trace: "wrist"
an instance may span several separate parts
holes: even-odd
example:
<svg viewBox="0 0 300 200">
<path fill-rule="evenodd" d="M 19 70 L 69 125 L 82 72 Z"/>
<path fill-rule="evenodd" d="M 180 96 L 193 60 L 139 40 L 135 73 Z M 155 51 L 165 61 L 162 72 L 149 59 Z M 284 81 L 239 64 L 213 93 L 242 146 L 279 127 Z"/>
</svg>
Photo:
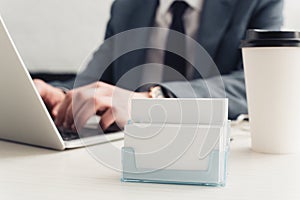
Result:
<svg viewBox="0 0 300 200">
<path fill-rule="evenodd" d="M 150 88 L 148 94 L 150 99 L 151 98 L 164 98 L 167 96 L 165 96 L 163 91 L 161 87 L 162 86 L 154 86 Z"/>
</svg>

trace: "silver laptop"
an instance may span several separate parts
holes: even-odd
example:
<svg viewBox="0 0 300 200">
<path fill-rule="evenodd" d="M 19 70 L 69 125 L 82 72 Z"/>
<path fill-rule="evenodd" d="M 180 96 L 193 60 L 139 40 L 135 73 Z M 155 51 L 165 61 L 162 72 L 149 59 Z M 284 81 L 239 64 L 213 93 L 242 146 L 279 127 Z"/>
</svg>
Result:
<svg viewBox="0 0 300 200">
<path fill-rule="evenodd" d="M 96 121 L 96 125 L 90 124 L 81 131 L 79 135 L 76 133 L 59 131 L 55 125 L 47 109 L 35 87 L 33 82 L 13 42 L 0 15 L 0 92 L 0 139 L 22 143 L 59 150 L 63 150 L 69 148 L 74 148 L 108 142 L 114 140 L 118 140 L 123 138 L 123 133 L 119 132 L 116 133 L 104 134 Z"/>
</svg>

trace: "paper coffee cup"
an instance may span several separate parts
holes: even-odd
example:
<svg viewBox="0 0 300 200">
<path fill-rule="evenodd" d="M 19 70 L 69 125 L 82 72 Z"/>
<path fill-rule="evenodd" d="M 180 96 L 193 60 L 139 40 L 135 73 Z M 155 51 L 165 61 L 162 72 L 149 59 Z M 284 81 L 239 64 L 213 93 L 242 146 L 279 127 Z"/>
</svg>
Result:
<svg viewBox="0 0 300 200">
<path fill-rule="evenodd" d="M 300 153 L 300 32 L 294 32 L 249 30 L 247 34 L 246 40 L 242 42 L 242 48 L 246 85 L 252 142 L 252 149 L 257 152 L 276 154 Z"/>
</svg>

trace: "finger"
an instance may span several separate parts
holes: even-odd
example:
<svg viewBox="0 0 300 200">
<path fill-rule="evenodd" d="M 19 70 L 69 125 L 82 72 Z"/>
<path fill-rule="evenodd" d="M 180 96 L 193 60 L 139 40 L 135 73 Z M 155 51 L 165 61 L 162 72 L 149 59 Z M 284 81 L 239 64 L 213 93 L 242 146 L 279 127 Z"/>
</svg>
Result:
<svg viewBox="0 0 300 200">
<path fill-rule="evenodd" d="M 62 90 L 54 87 L 46 83 L 42 80 L 38 79 L 35 79 L 33 80 L 37 90 L 42 98 L 46 106 L 51 113 L 52 117 L 56 118 L 58 110 L 58 108 L 60 104 L 63 100 L 65 96 L 65 95 Z"/>
<path fill-rule="evenodd" d="M 90 107 L 93 108 L 95 107 L 95 103 L 93 99 L 95 99 L 95 95 L 99 97 L 103 96 L 105 91 L 100 88 L 95 88 L 99 86 L 97 84 L 92 84 L 79 88 L 76 89 L 71 92 L 68 93 L 66 98 L 67 100 L 63 102 L 61 106 L 60 106 L 57 114 L 56 123 L 59 126 L 64 126 L 64 128 L 71 128 L 71 127 L 74 123 L 74 116 L 78 116 L 78 112 L 80 111 L 84 104 L 89 103 L 89 98 L 90 100 Z M 95 94 L 96 92 L 97 90 L 97 94 Z"/>
<path fill-rule="evenodd" d="M 45 90 L 46 92 L 45 88 L 46 84 L 43 80 L 39 79 L 34 79 L 33 81 L 37 90 L 42 98 L 45 96 Z"/>
<path fill-rule="evenodd" d="M 69 91 L 64 100 L 60 105 L 58 110 L 56 119 L 55 120 L 55 124 L 58 126 L 62 126 L 64 121 L 66 112 L 69 106 L 70 104 L 71 106 L 72 98 L 72 93 L 73 92 Z"/>
<path fill-rule="evenodd" d="M 116 120 L 116 118 L 112 110 L 113 109 L 109 109 L 101 116 L 100 125 L 102 128 L 104 130 L 108 129 Z"/>
<path fill-rule="evenodd" d="M 73 111 L 73 115 L 77 115 L 78 113 L 84 105 L 87 102 L 91 99 L 94 98 L 95 94 L 94 95 L 94 90 L 93 90 L 86 88 L 81 88 L 81 89 L 74 92 L 72 104 Z M 90 106 L 94 106 L 93 104 Z"/>
<path fill-rule="evenodd" d="M 74 123 L 74 117 L 72 109 L 72 104 L 70 104 L 67 109 L 65 114 L 65 118 L 63 123 L 64 127 L 64 128 L 71 129 L 71 127 Z"/>
<path fill-rule="evenodd" d="M 74 124 L 77 130 L 79 130 L 83 128 L 88 120 L 89 120 L 89 118 L 93 116 L 95 111 L 93 107 L 92 107 L 88 104 L 86 103 L 78 113 L 77 115 L 74 115 Z"/>
<path fill-rule="evenodd" d="M 90 84 L 73 90 L 73 95 L 72 100 L 73 112 L 75 116 L 79 111 L 80 109 L 84 104 L 84 103 L 95 96 L 95 94 L 97 90 L 99 94 L 96 95 L 98 96 L 102 95 L 103 92 L 99 92 L 101 91 L 100 88 L 96 88 L 99 87 L 100 87 L 97 81 L 96 83 Z"/>
<path fill-rule="evenodd" d="M 92 88 L 82 88 L 80 91 L 76 92 L 74 92 L 72 104 L 73 111 L 73 115 L 78 115 L 78 113 L 85 102 L 90 101 L 91 108 L 92 107 L 93 107 L 101 113 L 102 111 L 106 111 L 105 110 L 101 110 L 100 107 L 96 108 L 95 102 L 99 100 L 96 99 L 101 99 L 106 97 L 107 89 L 105 88 L 100 88 L 96 89 Z M 106 109 L 106 107 L 103 108 Z"/>
<path fill-rule="evenodd" d="M 59 103 L 57 104 L 53 107 L 53 108 L 51 113 L 54 119 L 56 119 L 56 118 L 58 114 L 59 106 L 60 108 L 60 103 Z"/>
<path fill-rule="evenodd" d="M 83 105 L 74 117 L 76 128 L 81 129 L 86 123 L 89 118 L 98 113 L 102 111 L 104 111 L 110 108 L 111 108 L 111 98 L 107 97 L 100 97 L 96 99 L 90 99 L 90 100 L 85 102 L 84 107 Z"/>
</svg>

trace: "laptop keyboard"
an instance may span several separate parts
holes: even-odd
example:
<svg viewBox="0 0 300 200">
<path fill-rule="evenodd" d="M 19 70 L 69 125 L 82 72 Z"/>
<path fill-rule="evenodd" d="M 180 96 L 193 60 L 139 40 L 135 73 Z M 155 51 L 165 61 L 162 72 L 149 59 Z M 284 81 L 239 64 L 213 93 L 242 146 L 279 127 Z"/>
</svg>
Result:
<svg viewBox="0 0 300 200">
<path fill-rule="evenodd" d="M 81 133 L 75 132 L 77 131 L 62 128 L 58 128 L 58 129 L 63 140 L 66 141 L 76 140 L 77 139 L 90 137 L 97 136 L 105 134 L 101 129 L 98 129 L 84 128 L 79 132 Z"/>
<path fill-rule="evenodd" d="M 114 132 L 120 131 L 120 129 L 115 122 L 109 129 L 104 132 L 100 127 L 96 128 L 98 127 L 83 128 L 79 133 L 73 130 L 62 128 L 64 127 L 58 127 L 58 129 L 63 140 L 66 141 L 76 140 L 77 139 L 90 137 L 97 136 L 105 134 L 116 133 Z"/>
<path fill-rule="evenodd" d="M 80 138 L 78 133 L 76 131 L 63 129 L 64 128 L 58 128 L 59 132 L 61 136 L 64 141 L 68 141 L 75 140 Z"/>
</svg>

